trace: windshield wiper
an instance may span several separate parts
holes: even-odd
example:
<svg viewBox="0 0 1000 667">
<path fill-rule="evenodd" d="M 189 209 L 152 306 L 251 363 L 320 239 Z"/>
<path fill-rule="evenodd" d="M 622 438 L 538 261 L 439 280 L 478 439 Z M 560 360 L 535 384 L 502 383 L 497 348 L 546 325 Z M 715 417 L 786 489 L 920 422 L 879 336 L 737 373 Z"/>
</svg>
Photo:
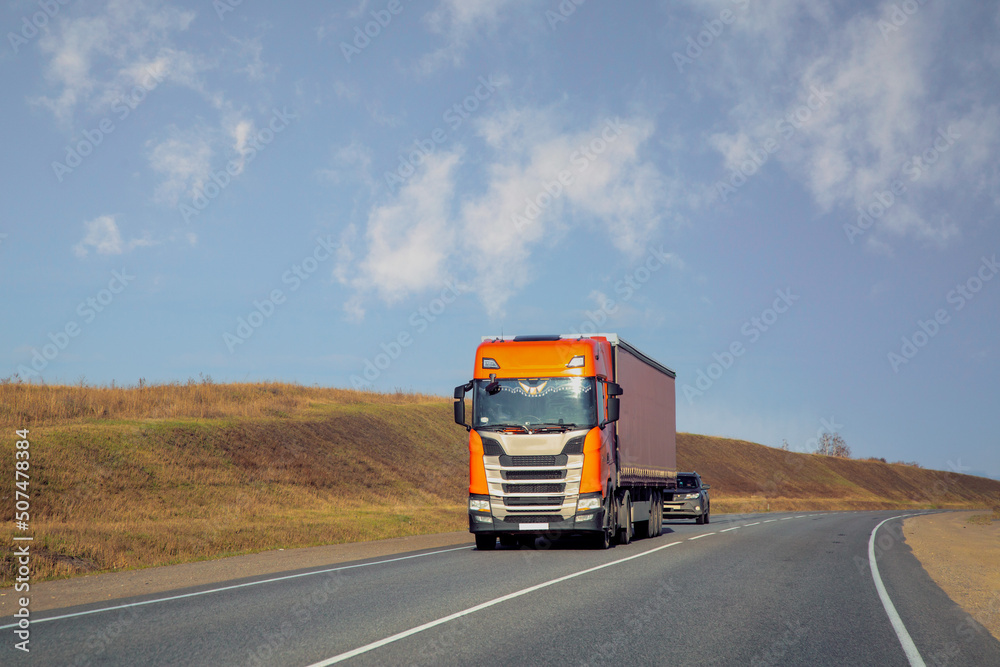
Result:
<svg viewBox="0 0 1000 667">
<path fill-rule="evenodd" d="M 578 428 L 578 425 L 574 423 L 538 423 L 536 424 L 528 424 L 528 427 L 535 431 L 550 430 L 558 430 L 562 432 L 573 429 Z"/>
</svg>

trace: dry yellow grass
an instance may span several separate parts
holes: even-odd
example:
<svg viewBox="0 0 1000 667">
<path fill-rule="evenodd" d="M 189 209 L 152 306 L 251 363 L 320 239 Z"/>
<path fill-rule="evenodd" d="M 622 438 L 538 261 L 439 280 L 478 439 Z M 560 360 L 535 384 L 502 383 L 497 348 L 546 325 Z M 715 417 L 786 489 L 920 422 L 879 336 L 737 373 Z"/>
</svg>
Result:
<svg viewBox="0 0 1000 667">
<path fill-rule="evenodd" d="M 695 470 L 712 486 L 713 510 L 719 512 L 900 509 L 917 507 L 966 509 L 973 508 L 989 508 L 1000 504 L 1000 481 L 943 471 L 929 470 L 908 465 L 849 459 L 786 451 L 744 441 L 684 433 L 678 433 L 678 466 L 680 470 Z"/>
<path fill-rule="evenodd" d="M 905 519 L 903 531 L 906 542 L 932 579 L 957 603 L 996 638 L 1000 640 L 1000 570 L 996 566 L 1000 559 L 1000 523 L 994 522 L 990 514 L 976 515 L 985 518 L 985 522 L 972 522 L 965 514 L 934 514 Z M 960 644 L 964 633 L 955 633 L 955 641 Z"/>
<path fill-rule="evenodd" d="M 126 387 L 54 386 L 15 382 L 6 379 L 0 382 L 0 426 L 20 428 L 85 420 L 195 418 L 200 419 L 302 416 L 310 414 L 317 405 L 365 405 L 380 404 L 397 405 L 430 402 L 445 402 L 444 398 L 400 391 L 386 393 L 306 386 L 278 382 L 218 384 L 207 381 Z"/>
</svg>

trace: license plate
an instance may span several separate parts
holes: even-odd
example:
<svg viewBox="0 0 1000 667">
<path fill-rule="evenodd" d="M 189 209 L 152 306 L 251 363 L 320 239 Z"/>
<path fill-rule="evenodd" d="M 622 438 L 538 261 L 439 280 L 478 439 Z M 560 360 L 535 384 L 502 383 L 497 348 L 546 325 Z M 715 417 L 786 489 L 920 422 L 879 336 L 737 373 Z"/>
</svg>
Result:
<svg viewBox="0 0 1000 667">
<path fill-rule="evenodd" d="M 519 529 L 523 531 L 526 530 L 548 530 L 549 524 L 547 523 L 523 523 L 519 525 Z"/>
</svg>

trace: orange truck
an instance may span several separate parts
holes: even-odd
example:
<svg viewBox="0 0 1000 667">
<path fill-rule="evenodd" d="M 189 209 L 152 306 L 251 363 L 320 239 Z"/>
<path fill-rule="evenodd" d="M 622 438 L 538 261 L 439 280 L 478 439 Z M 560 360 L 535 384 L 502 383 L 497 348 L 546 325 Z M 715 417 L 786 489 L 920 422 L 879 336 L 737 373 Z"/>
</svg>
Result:
<svg viewBox="0 0 1000 667">
<path fill-rule="evenodd" d="M 455 389 L 454 419 L 469 431 L 469 524 L 479 550 L 494 550 L 498 539 L 503 547 L 532 542 L 539 536 L 582 535 L 596 547 L 606 549 L 614 543 L 627 544 L 634 536 L 655 537 L 662 532 L 663 494 L 676 489 L 676 443 L 675 373 L 614 334 L 573 335 L 484 337 L 476 352 L 473 380 Z M 471 393 L 471 420 L 466 423 L 466 397 Z"/>
</svg>

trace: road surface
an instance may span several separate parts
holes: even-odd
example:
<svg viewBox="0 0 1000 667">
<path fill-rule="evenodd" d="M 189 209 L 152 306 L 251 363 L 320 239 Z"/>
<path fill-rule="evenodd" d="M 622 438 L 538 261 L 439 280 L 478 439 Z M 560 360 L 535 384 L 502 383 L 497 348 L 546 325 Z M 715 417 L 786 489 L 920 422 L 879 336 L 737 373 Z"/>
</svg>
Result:
<svg viewBox="0 0 1000 667">
<path fill-rule="evenodd" d="M 899 537 L 902 512 L 826 512 L 719 516 L 703 527 L 686 521 L 665 522 L 664 535 L 597 552 L 575 544 L 538 542 L 535 549 L 499 549 L 490 553 L 462 547 L 415 552 L 92 605 L 44 611 L 32 616 L 29 655 L 15 649 L 10 617 L 4 623 L 0 664 L 75 665 L 422 665 L 544 664 L 797 665 L 1000 665 L 1000 644 L 960 609 L 930 579 Z"/>
</svg>

